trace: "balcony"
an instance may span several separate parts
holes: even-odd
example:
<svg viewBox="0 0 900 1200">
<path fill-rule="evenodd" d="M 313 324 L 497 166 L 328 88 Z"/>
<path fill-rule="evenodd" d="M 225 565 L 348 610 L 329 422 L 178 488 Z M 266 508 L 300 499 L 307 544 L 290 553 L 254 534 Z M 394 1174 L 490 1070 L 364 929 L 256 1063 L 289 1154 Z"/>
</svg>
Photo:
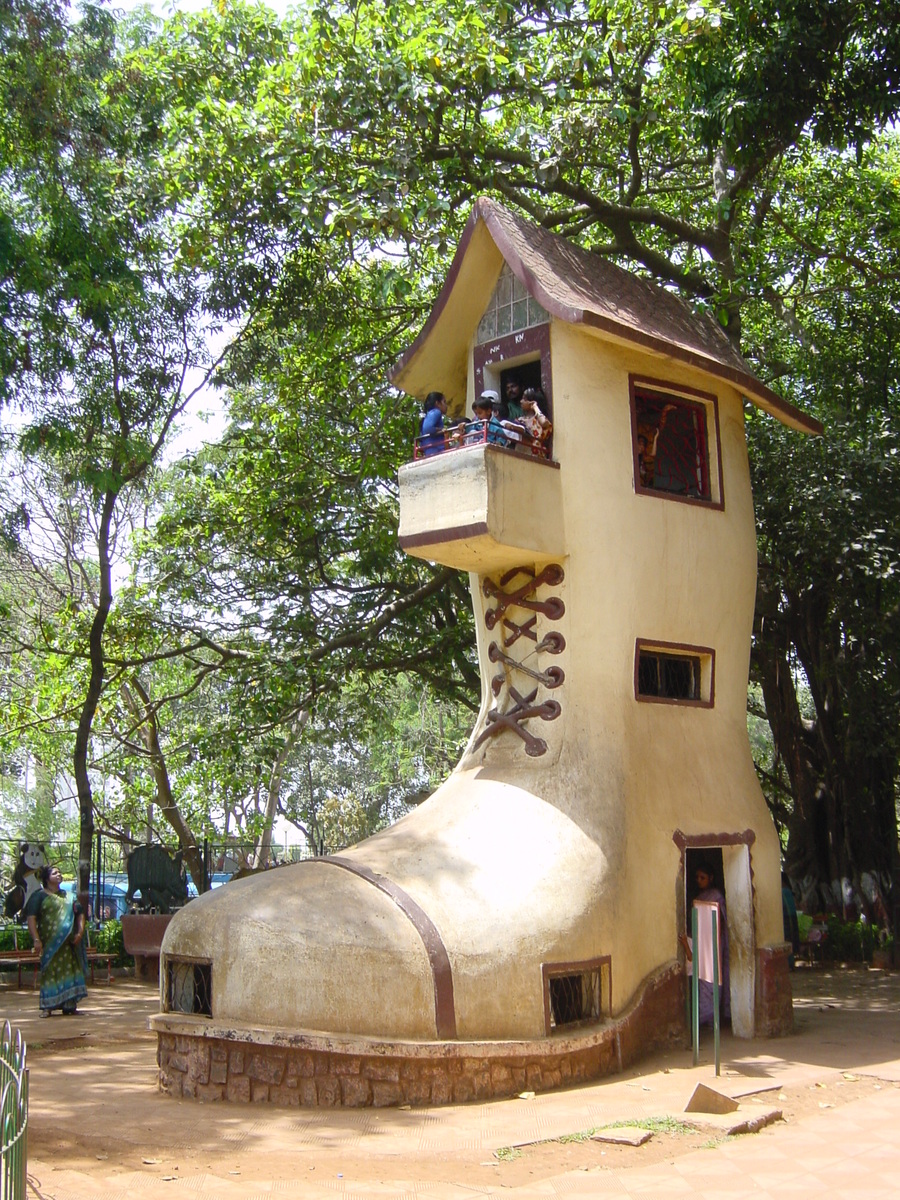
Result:
<svg viewBox="0 0 900 1200">
<path fill-rule="evenodd" d="M 399 468 L 400 510 L 399 544 L 408 554 L 444 565 L 483 574 L 545 559 L 558 558 L 566 554 L 559 465 L 532 451 L 530 443 L 513 450 L 481 441 L 474 444 L 458 444 L 449 440 L 445 451 L 421 457 Z"/>
</svg>

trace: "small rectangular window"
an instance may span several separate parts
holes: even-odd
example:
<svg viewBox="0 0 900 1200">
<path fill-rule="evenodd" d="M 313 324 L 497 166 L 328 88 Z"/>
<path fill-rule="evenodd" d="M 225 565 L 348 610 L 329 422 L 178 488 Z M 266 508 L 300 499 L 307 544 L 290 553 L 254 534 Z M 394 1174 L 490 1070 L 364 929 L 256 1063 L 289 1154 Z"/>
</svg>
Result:
<svg viewBox="0 0 900 1200">
<path fill-rule="evenodd" d="M 170 958 L 166 960 L 166 1010 L 171 1012 L 212 1017 L 212 1008 L 211 963 Z"/>
<path fill-rule="evenodd" d="M 582 962 L 542 964 L 544 990 L 545 1028 L 547 1033 L 597 1022 L 611 1012 L 611 1000 L 610 957 L 605 957 Z M 604 994 L 608 1000 L 604 1008 Z"/>
<path fill-rule="evenodd" d="M 708 707 L 712 707 L 714 696 L 714 653 L 711 649 L 662 643 L 651 643 L 638 638 L 635 654 L 635 695 L 637 700 L 677 703 Z"/>
<path fill-rule="evenodd" d="M 675 389 L 632 378 L 631 383 L 633 447 L 635 489 L 637 493 L 708 504 L 721 508 L 721 489 L 717 402 L 714 396 L 681 388 Z"/>
</svg>

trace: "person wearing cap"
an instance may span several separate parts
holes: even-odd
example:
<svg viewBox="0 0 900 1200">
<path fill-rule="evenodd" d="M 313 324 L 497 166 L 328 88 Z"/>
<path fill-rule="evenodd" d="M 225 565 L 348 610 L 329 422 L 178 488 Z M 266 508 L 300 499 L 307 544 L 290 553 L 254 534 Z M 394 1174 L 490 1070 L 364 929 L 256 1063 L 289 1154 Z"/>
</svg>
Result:
<svg viewBox="0 0 900 1200">
<path fill-rule="evenodd" d="M 486 389 L 473 404 L 473 419 L 467 422 L 465 440 L 466 444 L 476 444 L 485 441 L 489 444 L 509 446 L 510 442 L 504 431 L 504 427 L 494 411 L 494 404 L 499 405 L 499 397 L 496 391 Z"/>
</svg>

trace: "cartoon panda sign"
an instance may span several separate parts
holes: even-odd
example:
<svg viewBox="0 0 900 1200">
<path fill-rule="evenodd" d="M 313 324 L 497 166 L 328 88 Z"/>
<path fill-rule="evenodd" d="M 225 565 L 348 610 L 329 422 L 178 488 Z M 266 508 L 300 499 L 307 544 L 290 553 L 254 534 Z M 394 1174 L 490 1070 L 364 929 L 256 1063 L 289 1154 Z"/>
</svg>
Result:
<svg viewBox="0 0 900 1200">
<path fill-rule="evenodd" d="M 4 908 L 5 916 L 10 917 L 14 916 L 22 910 L 30 897 L 41 885 L 40 880 L 41 869 L 48 864 L 44 845 L 26 842 L 19 843 L 18 858 L 13 876 L 14 886 L 6 895 Z"/>
</svg>

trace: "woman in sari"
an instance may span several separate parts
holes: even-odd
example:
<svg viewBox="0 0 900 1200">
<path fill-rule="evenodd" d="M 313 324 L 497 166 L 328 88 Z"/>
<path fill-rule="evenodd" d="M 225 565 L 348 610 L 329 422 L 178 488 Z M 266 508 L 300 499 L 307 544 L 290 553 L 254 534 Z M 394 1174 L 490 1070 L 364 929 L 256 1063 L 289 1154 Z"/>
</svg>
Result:
<svg viewBox="0 0 900 1200">
<path fill-rule="evenodd" d="M 694 901 L 712 902 L 718 905 L 720 918 L 718 927 L 721 940 L 720 957 L 722 967 L 720 985 L 720 1013 L 723 1021 L 731 1021 L 729 953 L 727 914 L 724 893 L 716 886 L 715 869 L 711 863 L 704 861 L 695 866 L 695 878 L 697 890 Z M 701 978 L 698 982 L 698 1004 L 700 1025 L 712 1024 L 714 1013 L 714 995 L 712 982 Z M 693 955 L 690 936 L 681 935 L 679 939 L 685 950 L 687 960 L 691 963 Z"/>
<path fill-rule="evenodd" d="M 61 1009 L 63 1015 L 75 1014 L 78 1000 L 87 996 L 83 942 L 84 926 L 83 910 L 76 900 L 61 891 L 62 875 L 58 868 L 47 866 L 41 870 L 41 889 L 33 893 L 24 909 L 35 950 L 41 955 L 40 1015 L 49 1017 L 55 1008 Z"/>
</svg>

